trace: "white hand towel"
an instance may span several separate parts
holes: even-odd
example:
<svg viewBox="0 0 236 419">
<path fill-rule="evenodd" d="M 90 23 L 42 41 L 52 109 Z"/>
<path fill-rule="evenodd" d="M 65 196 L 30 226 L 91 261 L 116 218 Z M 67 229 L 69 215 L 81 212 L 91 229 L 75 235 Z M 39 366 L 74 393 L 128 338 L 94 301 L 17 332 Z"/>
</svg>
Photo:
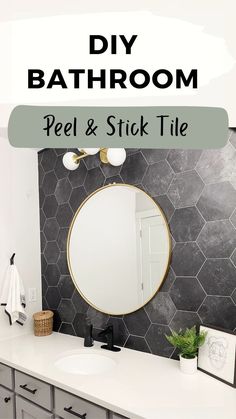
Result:
<svg viewBox="0 0 236 419">
<path fill-rule="evenodd" d="M 5 311 L 7 315 L 8 313 L 10 323 L 11 325 L 16 322 L 22 325 L 24 324 L 27 318 L 25 311 L 25 294 L 23 284 L 15 265 L 10 265 L 7 271 L 0 298 L 0 304 L 5 306 Z"/>
</svg>

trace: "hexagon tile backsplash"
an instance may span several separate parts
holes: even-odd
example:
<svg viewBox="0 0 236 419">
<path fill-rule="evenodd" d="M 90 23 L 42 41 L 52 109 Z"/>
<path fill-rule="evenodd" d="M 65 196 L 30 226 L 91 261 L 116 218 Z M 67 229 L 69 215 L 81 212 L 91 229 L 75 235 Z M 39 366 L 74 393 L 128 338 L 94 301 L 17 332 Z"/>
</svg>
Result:
<svg viewBox="0 0 236 419">
<path fill-rule="evenodd" d="M 39 155 L 39 167 L 41 230 L 43 308 L 53 310 L 55 314 L 54 329 L 62 333 L 83 336 L 83 325 L 85 317 L 89 316 L 94 326 L 95 340 L 99 331 L 109 323 L 114 324 L 116 344 L 130 348 L 167 357 L 176 357 L 175 352 L 165 338 L 165 334 L 169 334 L 171 329 L 179 329 L 203 322 L 236 331 L 236 132 L 230 129 L 228 144 L 221 150 L 143 150 L 131 149 L 127 150 L 128 157 L 122 167 L 115 167 L 101 164 L 96 154 L 83 161 L 75 172 L 67 171 L 62 164 L 62 157 L 66 150 L 58 149 L 43 150 Z M 75 212 L 81 203 L 91 192 L 104 185 L 112 182 L 129 183 L 140 187 L 150 194 L 163 209 L 167 217 L 173 239 L 173 250 L 170 270 L 160 292 L 143 308 L 132 314 L 121 317 L 112 317 L 96 311 L 83 300 L 75 289 L 68 270 L 66 258 L 66 240 L 70 223 Z"/>
</svg>

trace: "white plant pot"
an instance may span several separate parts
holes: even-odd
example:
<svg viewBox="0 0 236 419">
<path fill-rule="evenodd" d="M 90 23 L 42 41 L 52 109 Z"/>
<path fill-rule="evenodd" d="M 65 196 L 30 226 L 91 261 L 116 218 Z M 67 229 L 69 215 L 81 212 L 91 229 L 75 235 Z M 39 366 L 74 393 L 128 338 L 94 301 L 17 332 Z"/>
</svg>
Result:
<svg viewBox="0 0 236 419">
<path fill-rule="evenodd" d="M 188 359 L 184 358 L 180 355 L 180 368 L 183 373 L 188 374 L 194 374 L 197 370 L 197 355 L 196 357 L 192 359 Z"/>
</svg>

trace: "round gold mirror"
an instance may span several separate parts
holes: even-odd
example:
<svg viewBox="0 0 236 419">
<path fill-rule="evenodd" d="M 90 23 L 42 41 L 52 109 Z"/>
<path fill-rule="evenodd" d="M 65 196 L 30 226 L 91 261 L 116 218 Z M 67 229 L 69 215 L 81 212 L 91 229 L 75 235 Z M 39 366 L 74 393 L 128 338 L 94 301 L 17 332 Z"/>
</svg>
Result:
<svg viewBox="0 0 236 419">
<path fill-rule="evenodd" d="M 70 273 L 77 289 L 85 300 L 92 306 L 102 312 L 114 315 L 123 315 L 137 310 L 146 304 L 155 294 L 159 289 L 168 270 L 171 247 L 169 229 L 164 214 L 155 201 L 139 188 L 125 184 L 113 184 L 101 188 L 89 196 L 78 209 L 75 215 L 70 228 L 67 245 L 67 256 Z"/>
</svg>

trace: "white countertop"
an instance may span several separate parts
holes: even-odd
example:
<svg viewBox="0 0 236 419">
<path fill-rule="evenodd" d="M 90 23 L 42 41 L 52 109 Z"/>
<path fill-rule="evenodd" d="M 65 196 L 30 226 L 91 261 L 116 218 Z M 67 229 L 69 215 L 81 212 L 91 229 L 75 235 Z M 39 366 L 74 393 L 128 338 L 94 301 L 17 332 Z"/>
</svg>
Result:
<svg viewBox="0 0 236 419">
<path fill-rule="evenodd" d="M 96 342 L 94 348 L 83 348 L 83 339 L 54 332 L 50 337 L 36 337 L 32 335 L 27 335 L 5 340 L 0 342 L 0 361 L 22 371 L 52 384 L 104 407 L 133 419 L 236 419 L 236 390 L 198 371 L 196 374 L 188 376 L 180 372 L 178 362 L 161 357 L 123 348 L 117 353 L 100 350 L 100 344 Z M 108 372 L 97 375 L 77 375 L 66 373 L 55 367 L 55 362 L 59 357 L 76 350 L 95 351 L 99 350 L 104 354 L 117 361 L 117 366 Z"/>
</svg>

